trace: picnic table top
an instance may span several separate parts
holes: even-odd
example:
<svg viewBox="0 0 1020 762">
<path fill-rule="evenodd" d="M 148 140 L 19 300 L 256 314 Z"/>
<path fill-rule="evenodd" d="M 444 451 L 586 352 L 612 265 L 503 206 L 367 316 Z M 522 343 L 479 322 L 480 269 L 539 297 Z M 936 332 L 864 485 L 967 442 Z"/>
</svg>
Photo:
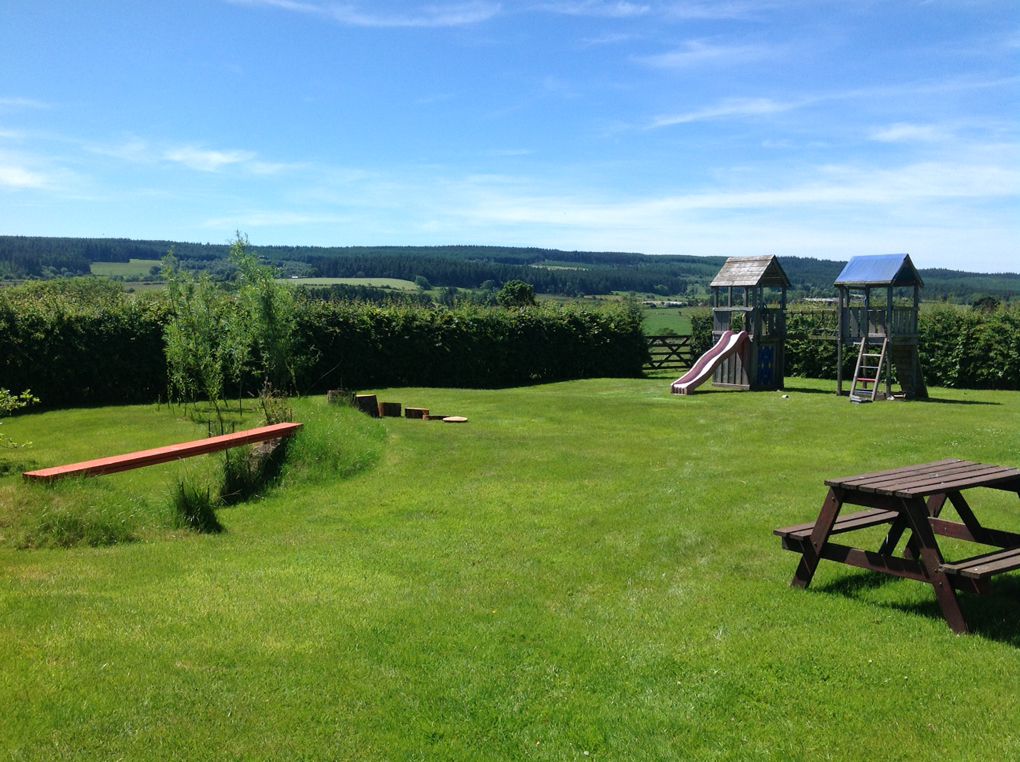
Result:
<svg viewBox="0 0 1020 762">
<path fill-rule="evenodd" d="M 827 486 L 853 491 L 867 492 L 905 498 L 913 498 L 958 491 L 975 487 L 989 487 L 1020 492 L 1020 469 L 956 459 L 946 459 L 857 475 L 824 480 Z"/>
</svg>

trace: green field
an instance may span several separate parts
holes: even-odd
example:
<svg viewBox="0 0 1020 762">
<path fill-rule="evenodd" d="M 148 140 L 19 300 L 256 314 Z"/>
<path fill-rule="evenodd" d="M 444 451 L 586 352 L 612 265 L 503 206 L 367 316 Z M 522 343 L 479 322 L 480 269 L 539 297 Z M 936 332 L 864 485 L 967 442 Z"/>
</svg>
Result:
<svg viewBox="0 0 1020 762">
<path fill-rule="evenodd" d="M 699 307 L 669 308 L 662 307 L 642 307 L 644 333 L 648 335 L 658 335 L 670 333 L 681 335 L 689 335 L 691 331 L 691 316 L 695 314 L 710 314 L 710 309 Z"/>
<path fill-rule="evenodd" d="M 931 389 L 931 401 L 855 405 L 832 394 L 832 382 L 789 379 L 787 392 L 668 394 L 668 379 L 590 380 L 504 390 L 378 389 L 379 398 L 469 418 L 466 424 L 370 418 L 316 399 L 297 400 L 295 417 L 305 423 L 280 486 L 259 500 L 218 511 L 226 533 L 203 536 L 162 527 L 159 506 L 182 468 L 201 480 L 216 471 L 217 457 L 108 476 L 55 490 L 23 484 L 17 472 L 0 477 L 0 746 L 7 759 L 606 760 L 1010 760 L 1020 758 L 1020 578 L 997 577 L 990 596 L 961 596 L 974 635 L 954 636 L 942 620 L 930 586 L 824 562 L 809 591 L 787 586 L 798 558 L 782 549 L 771 529 L 813 519 L 825 493 L 822 479 L 946 457 L 1020 466 L 1020 393 Z M 4 456 L 48 465 L 199 436 L 204 429 L 163 406 L 40 412 L 3 420 L 3 434 L 35 445 Z M 137 541 L 105 547 L 18 551 L 15 538 L 75 500 L 82 510 L 138 524 Z M 1018 530 L 1017 495 L 990 491 L 971 500 L 989 525 Z"/>
<path fill-rule="evenodd" d="M 420 291 L 419 287 L 412 281 L 389 278 L 291 278 L 279 281 L 301 286 L 314 286 L 349 285 L 391 289 L 405 291 Z"/>
<path fill-rule="evenodd" d="M 128 263 L 120 262 L 92 262 L 91 271 L 93 275 L 105 277 L 119 276 L 128 281 L 138 281 L 147 279 L 152 267 L 160 267 L 160 260 L 140 259 L 130 259 Z"/>
</svg>

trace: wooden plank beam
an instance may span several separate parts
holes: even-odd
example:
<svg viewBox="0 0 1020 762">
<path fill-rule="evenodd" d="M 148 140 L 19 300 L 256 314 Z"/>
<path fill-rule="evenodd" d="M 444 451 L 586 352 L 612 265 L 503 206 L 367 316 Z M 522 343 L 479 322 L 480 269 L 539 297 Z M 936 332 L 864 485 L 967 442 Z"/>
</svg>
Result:
<svg viewBox="0 0 1020 762">
<path fill-rule="evenodd" d="M 228 449 L 233 447 L 290 436 L 301 427 L 302 423 L 281 423 L 219 436 L 114 456 L 25 472 L 22 477 L 29 481 L 46 481 L 71 476 L 92 476 L 123 471 Z"/>
</svg>

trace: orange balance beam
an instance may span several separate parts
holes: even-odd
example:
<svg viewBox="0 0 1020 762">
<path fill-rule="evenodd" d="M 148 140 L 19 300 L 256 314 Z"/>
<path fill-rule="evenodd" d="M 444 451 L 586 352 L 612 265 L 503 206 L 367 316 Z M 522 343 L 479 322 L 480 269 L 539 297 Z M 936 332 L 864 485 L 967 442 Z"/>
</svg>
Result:
<svg viewBox="0 0 1020 762">
<path fill-rule="evenodd" d="M 281 423 L 219 436 L 141 451 L 65 465 L 24 472 L 23 478 L 30 481 L 46 481 L 69 476 L 91 476 L 118 472 L 209 453 L 247 444 L 290 436 L 301 427 L 302 423 Z"/>
</svg>

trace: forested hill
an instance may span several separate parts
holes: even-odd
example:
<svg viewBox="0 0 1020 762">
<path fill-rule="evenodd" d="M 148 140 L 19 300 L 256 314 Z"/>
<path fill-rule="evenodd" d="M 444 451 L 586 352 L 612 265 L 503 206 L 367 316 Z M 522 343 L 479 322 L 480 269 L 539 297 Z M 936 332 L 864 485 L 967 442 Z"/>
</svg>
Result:
<svg viewBox="0 0 1020 762">
<path fill-rule="evenodd" d="M 488 246 L 362 247 L 255 246 L 260 255 L 279 264 L 286 274 L 324 277 L 425 278 L 433 285 L 475 289 L 490 281 L 496 285 L 517 278 L 531 283 L 539 293 L 578 295 L 630 291 L 675 296 L 702 292 L 725 260 L 723 256 L 653 255 L 619 252 L 588 252 Z M 149 240 L 0 236 L 0 278 L 13 279 L 88 274 L 91 262 L 127 262 L 132 259 L 157 260 L 171 250 L 186 266 L 210 270 L 215 277 L 229 274 L 228 245 Z M 924 298 L 930 300 L 944 298 L 967 302 L 983 296 L 1020 300 L 1020 273 L 983 274 L 937 268 L 918 268 L 925 283 Z M 783 256 L 779 259 L 793 285 L 794 295 L 827 296 L 834 294 L 833 282 L 845 263 L 812 258 Z"/>
</svg>

